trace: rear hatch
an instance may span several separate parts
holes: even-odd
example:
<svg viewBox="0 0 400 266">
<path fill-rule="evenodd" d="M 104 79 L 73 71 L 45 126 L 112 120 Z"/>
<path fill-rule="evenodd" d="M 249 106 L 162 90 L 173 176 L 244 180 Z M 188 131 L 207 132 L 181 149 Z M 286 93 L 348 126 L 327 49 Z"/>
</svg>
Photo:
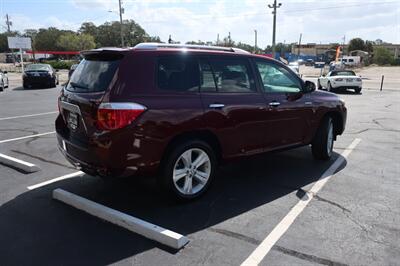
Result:
<svg viewBox="0 0 400 266">
<path fill-rule="evenodd" d="M 68 139 L 78 141 L 87 145 L 90 138 L 97 130 L 97 111 L 99 106 L 112 88 L 117 76 L 120 63 L 124 55 L 124 50 L 92 50 L 81 54 L 85 57 L 77 67 L 65 87 L 62 91 L 59 104 L 61 114 L 65 123 L 68 128 Z"/>
</svg>

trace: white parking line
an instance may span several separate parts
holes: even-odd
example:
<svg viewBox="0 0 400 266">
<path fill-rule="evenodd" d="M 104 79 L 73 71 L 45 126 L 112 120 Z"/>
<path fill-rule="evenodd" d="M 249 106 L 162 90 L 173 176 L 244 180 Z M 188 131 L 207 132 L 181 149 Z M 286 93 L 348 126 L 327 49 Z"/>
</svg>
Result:
<svg viewBox="0 0 400 266">
<path fill-rule="evenodd" d="M 40 116 L 45 115 L 58 113 L 58 111 L 54 111 L 52 112 L 47 112 L 34 114 L 26 115 L 17 116 L 9 117 L 0 118 L 0 121 L 7 120 L 15 119 L 20 118 L 32 117 L 36 116 Z"/>
<path fill-rule="evenodd" d="M 78 171 L 70 174 L 65 175 L 49 180 L 43 182 L 30 186 L 27 187 L 28 190 L 32 190 L 40 187 L 45 186 L 52 183 L 74 177 L 80 176 L 84 174 L 82 171 Z"/>
<path fill-rule="evenodd" d="M 261 243 L 241 265 L 244 266 L 249 266 L 258 265 L 268 253 L 275 244 L 280 238 L 288 229 L 313 198 L 335 173 L 342 164 L 359 143 L 362 139 L 356 138 L 342 153 L 336 160 L 321 176 L 314 184 L 310 191 L 309 190 L 307 199 L 303 199 L 298 202 Z"/>
<path fill-rule="evenodd" d="M 16 168 L 28 173 L 32 173 L 40 170 L 40 168 L 34 164 L 9 156 L 0 153 L 0 163 Z"/>
<path fill-rule="evenodd" d="M 120 226 L 133 232 L 178 250 L 188 243 L 187 237 L 177 233 L 126 214 L 76 195 L 61 189 L 55 189 L 53 192 L 53 198 L 58 200 L 92 215 L 109 222 Z"/>
<path fill-rule="evenodd" d="M 3 140 L 0 140 L 0 144 L 3 143 L 15 141 L 24 139 L 37 137 L 53 134 L 57 132 L 53 131 L 50 131 L 52 132 L 48 132 L 37 134 L 31 135 L 15 138 Z"/>
</svg>

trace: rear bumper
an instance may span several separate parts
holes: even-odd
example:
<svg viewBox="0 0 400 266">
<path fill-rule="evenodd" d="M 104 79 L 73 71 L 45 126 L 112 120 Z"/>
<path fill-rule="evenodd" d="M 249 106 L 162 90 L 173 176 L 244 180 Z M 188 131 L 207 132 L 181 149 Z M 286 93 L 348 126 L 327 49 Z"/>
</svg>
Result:
<svg viewBox="0 0 400 266">
<path fill-rule="evenodd" d="M 48 77 L 24 77 L 23 80 L 23 84 L 26 86 L 45 85 L 51 85 L 57 80 L 51 76 L 46 76 Z"/>
<path fill-rule="evenodd" d="M 160 158 L 149 155 L 149 147 L 145 145 L 143 140 L 128 130 L 116 136 L 101 136 L 95 135 L 86 141 L 79 140 L 71 136 L 69 129 L 65 124 L 61 116 L 56 119 L 56 127 L 58 146 L 61 152 L 69 162 L 77 168 L 91 175 L 95 175 L 111 177 L 124 177 L 142 175 L 153 175 L 157 173 Z M 135 143 L 141 143 L 140 147 L 135 147 Z"/>
<path fill-rule="evenodd" d="M 360 88 L 362 87 L 362 83 L 360 82 L 354 82 L 350 83 L 342 82 L 332 82 L 331 84 L 332 88 L 338 89 L 341 88 L 345 89 L 346 88 L 354 89 L 355 88 Z"/>
</svg>

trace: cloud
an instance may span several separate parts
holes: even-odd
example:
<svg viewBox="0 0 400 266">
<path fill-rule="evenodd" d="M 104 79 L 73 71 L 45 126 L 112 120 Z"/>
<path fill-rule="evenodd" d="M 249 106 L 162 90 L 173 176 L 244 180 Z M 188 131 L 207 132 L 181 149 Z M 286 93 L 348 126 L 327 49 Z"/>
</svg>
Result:
<svg viewBox="0 0 400 266">
<path fill-rule="evenodd" d="M 165 42 L 171 33 L 173 39 L 183 42 L 194 40 L 215 41 L 218 33 L 221 39 L 231 33 L 232 40 L 254 44 L 254 30 L 258 30 L 258 43 L 261 48 L 271 43 L 272 35 L 272 18 L 271 9 L 266 6 L 273 1 L 245 0 L 240 1 L 226 0 L 205 1 L 197 0 L 149 0 L 143 1 L 123 0 L 123 5 L 125 10 L 124 19 L 132 19 L 139 23 L 150 35 L 159 35 Z M 282 0 L 282 6 L 278 9 L 277 18 L 277 42 L 283 42 L 290 43 L 298 41 L 299 33 L 303 34 L 302 42 L 325 43 L 342 41 L 342 37 L 346 34 L 346 40 L 356 37 L 372 40 L 379 38 L 389 42 L 400 43 L 400 3 L 390 0 L 379 2 L 375 0 L 366 1 L 358 0 L 347 1 L 339 0 L 327 0 L 323 1 L 313 0 Z M 111 9 L 118 10 L 118 2 L 114 0 L 71 0 L 65 12 L 75 12 L 74 19 L 69 19 L 50 12 L 43 14 L 44 19 L 34 20 L 27 14 L 20 14 L 14 19 L 15 29 L 22 30 L 28 25 L 32 28 L 55 26 L 60 28 L 77 30 L 82 22 L 89 21 L 99 24 L 112 20 L 119 20 L 118 14 L 106 12 Z M 58 5 L 65 5 L 60 2 Z"/>
<path fill-rule="evenodd" d="M 103 9 L 107 11 L 107 10 L 116 9 L 118 8 L 118 4 L 117 1 L 103 0 L 70 0 L 73 6 L 74 6 L 79 9 Z"/>
</svg>

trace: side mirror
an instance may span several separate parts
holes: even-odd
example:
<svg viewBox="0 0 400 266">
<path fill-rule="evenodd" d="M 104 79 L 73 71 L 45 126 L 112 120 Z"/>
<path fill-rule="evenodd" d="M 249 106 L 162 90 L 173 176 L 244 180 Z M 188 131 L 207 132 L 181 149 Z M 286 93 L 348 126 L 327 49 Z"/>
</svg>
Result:
<svg viewBox="0 0 400 266">
<path fill-rule="evenodd" d="M 307 80 L 306 82 L 305 80 L 305 87 L 304 85 L 305 91 L 306 92 L 312 92 L 316 90 L 316 88 L 315 83 Z"/>
</svg>

